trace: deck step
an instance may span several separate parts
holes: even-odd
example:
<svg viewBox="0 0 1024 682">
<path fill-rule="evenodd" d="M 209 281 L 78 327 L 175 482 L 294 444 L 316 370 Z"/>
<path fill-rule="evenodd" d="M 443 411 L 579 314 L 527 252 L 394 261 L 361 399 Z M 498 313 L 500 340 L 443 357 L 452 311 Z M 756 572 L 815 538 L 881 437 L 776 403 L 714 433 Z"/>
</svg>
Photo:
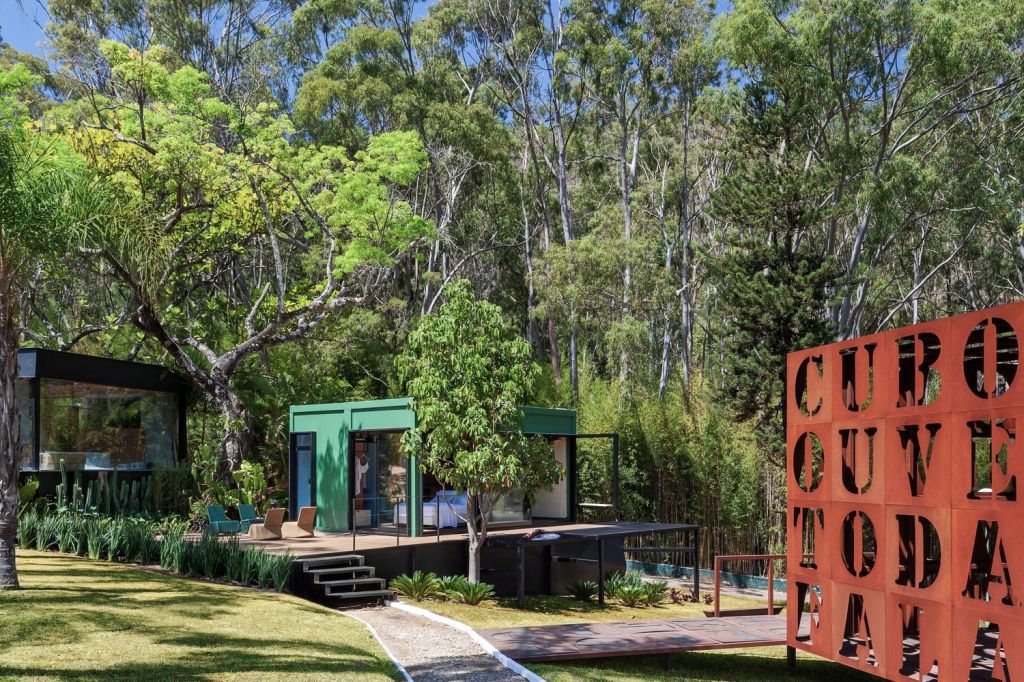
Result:
<svg viewBox="0 0 1024 682">
<path fill-rule="evenodd" d="M 361 574 L 365 576 L 371 576 L 375 575 L 375 568 L 371 566 L 337 566 L 339 567 L 319 568 L 308 571 L 314 578 L 314 580 L 318 580 L 320 575 L 347 573 L 354 575 Z"/>
<path fill-rule="evenodd" d="M 353 586 L 371 584 L 375 584 L 383 588 L 386 581 L 382 578 L 370 577 L 357 578 L 334 580 L 322 580 L 316 579 L 315 584 L 327 586 L 342 586 L 346 585 Z"/>
<path fill-rule="evenodd" d="M 326 590 L 326 595 L 331 597 L 343 599 L 387 599 L 393 596 L 392 591 L 384 589 L 382 590 L 368 590 L 356 591 L 334 592 L 328 587 Z"/>
<path fill-rule="evenodd" d="M 310 572 L 314 567 L 332 564 L 346 563 L 352 565 L 363 565 L 364 561 L 364 556 L 353 554 L 343 554 L 320 557 L 295 559 L 297 562 L 301 562 L 305 572 Z"/>
</svg>

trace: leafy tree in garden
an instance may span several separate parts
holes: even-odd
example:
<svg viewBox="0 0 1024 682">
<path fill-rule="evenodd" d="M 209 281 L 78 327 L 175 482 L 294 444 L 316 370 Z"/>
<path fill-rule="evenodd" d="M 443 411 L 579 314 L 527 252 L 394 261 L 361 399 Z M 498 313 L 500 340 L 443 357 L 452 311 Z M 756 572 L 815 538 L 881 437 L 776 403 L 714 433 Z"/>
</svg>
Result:
<svg viewBox="0 0 1024 682">
<path fill-rule="evenodd" d="M 504 320 L 500 308 L 486 301 L 476 301 L 468 282 L 460 281 L 446 288 L 448 299 L 435 314 L 423 317 L 408 339 L 408 348 L 396 361 L 417 414 L 417 426 L 403 434 L 402 447 L 407 455 L 419 455 L 422 469 L 436 476 L 443 485 L 468 493 L 466 521 L 469 535 L 469 580 L 479 582 L 481 550 L 487 535 L 489 517 L 500 496 L 514 490 L 532 491 L 553 485 L 563 473 L 547 441 L 523 434 L 521 407 L 530 396 L 539 371 L 530 358 L 530 347 Z"/>
<path fill-rule="evenodd" d="M 57 140 L 44 138 L 33 126 L 16 115 L 10 96 L 18 89 L 37 85 L 38 81 L 24 72 L 0 71 L 0 141 L 0 589 L 19 587 L 14 548 L 18 520 L 19 410 L 16 387 L 17 373 L 17 354 L 25 329 L 23 305 L 37 281 L 41 265 L 67 256 L 76 234 L 93 222 L 104 222 L 112 234 L 123 229 L 123 223 L 112 209 L 115 205 L 109 192 L 96 182 L 80 158 Z"/>
<path fill-rule="evenodd" d="M 65 133 L 105 178 L 141 208 L 138 228 L 129 241 L 100 227 L 87 234 L 87 252 L 100 257 L 120 284 L 130 322 L 143 335 L 153 339 L 208 396 L 224 418 L 221 475 L 236 469 L 251 449 L 253 427 L 248 405 L 241 398 L 232 379 L 247 359 L 304 336 L 336 313 L 362 304 L 371 288 L 386 280 L 396 256 L 433 231 L 400 195 L 425 167 L 426 156 L 415 134 L 398 132 L 372 137 L 364 150 L 350 156 L 344 148 L 300 144 L 289 119 L 266 101 L 235 106 L 213 95 L 207 77 L 190 66 L 175 68 L 173 56 L 159 45 L 142 52 L 110 41 L 100 43 L 112 74 L 105 88 L 66 105 L 58 114 L 66 123 Z"/>
</svg>

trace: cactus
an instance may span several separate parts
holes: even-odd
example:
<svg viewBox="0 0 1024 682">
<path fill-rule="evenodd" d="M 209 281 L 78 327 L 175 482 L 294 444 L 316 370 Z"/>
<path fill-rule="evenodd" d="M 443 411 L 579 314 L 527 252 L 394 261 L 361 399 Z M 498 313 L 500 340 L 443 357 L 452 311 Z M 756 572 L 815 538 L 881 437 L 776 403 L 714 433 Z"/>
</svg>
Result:
<svg viewBox="0 0 1024 682">
<path fill-rule="evenodd" d="M 139 481 L 133 481 L 130 488 L 128 508 L 130 512 L 135 513 L 139 512 Z"/>
<path fill-rule="evenodd" d="M 127 481 L 121 481 L 118 493 L 118 510 L 126 510 L 128 506 L 130 490 Z"/>
<path fill-rule="evenodd" d="M 56 487 L 57 503 L 58 510 L 64 510 L 67 506 L 67 497 L 68 491 L 66 465 L 64 459 L 59 460 L 59 466 L 61 478 L 61 483 Z"/>
<path fill-rule="evenodd" d="M 89 483 L 86 494 L 85 501 L 85 510 L 87 511 L 91 510 L 93 506 L 94 494 L 94 489 L 96 481 L 94 480 Z"/>
<path fill-rule="evenodd" d="M 83 495 L 82 474 L 81 470 L 76 470 L 74 476 L 74 482 L 72 492 L 72 511 L 79 512 L 83 511 Z"/>
</svg>

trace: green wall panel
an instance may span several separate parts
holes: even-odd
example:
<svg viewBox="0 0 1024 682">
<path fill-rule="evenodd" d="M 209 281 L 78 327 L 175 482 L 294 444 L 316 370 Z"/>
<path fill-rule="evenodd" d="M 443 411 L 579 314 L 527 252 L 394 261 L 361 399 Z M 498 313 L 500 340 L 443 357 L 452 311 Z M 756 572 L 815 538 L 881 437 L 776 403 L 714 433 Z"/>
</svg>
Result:
<svg viewBox="0 0 1024 682">
<path fill-rule="evenodd" d="M 290 408 L 290 429 L 292 433 L 313 432 L 316 438 L 317 529 L 328 531 L 344 532 L 349 530 L 350 500 L 348 461 L 349 457 L 350 433 L 356 431 L 403 431 L 415 426 L 415 413 L 409 408 L 411 401 L 407 398 L 383 400 L 295 406 Z M 553 434 L 576 434 L 576 414 L 572 410 L 524 407 L 523 429 L 530 433 Z M 418 535 L 420 530 L 419 513 L 422 493 L 418 477 L 411 477 L 412 484 L 409 493 L 410 524 Z M 415 471 L 416 462 L 411 462 L 410 470 Z"/>
</svg>

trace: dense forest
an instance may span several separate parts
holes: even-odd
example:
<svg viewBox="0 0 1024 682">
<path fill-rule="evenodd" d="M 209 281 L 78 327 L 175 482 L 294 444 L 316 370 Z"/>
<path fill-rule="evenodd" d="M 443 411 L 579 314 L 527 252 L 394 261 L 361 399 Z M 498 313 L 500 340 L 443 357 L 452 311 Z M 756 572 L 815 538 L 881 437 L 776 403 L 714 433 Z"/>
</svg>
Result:
<svg viewBox="0 0 1024 682">
<path fill-rule="evenodd" d="M 468 280 L 477 296 L 497 303 L 526 339 L 545 377 L 535 403 L 578 408 L 581 431 L 617 431 L 623 436 L 623 515 L 632 519 L 693 520 L 708 528 L 706 543 L 714 551 L 769 551 L 781 544 L 784 503 L 783 361 L 789 350 L 1016 299 L 1024 293 L 1024 5 L 1017 0 L 736 0 L 724 8 L 703 0 L 93 0 L 49 0 L 46 60 L 5 47 L 0 55 L 0 115 L 84 168 L 108 191 L 110 218 L 75 232 L 70 256 L 35 260 L 20 312 L 24 344 L 157 362 L 175 367 L 197 384 L 189 444 L 197 452 L 217 452 L 226 468 L 254 458 L 283 478 L 289 404 L 401 395 L 395 360 L 417 320 L 435 310 L 455 281 Z M 581 444 L 581 499 L 604 502 L 610 493 L 608 452 Z"/>
</svg>

